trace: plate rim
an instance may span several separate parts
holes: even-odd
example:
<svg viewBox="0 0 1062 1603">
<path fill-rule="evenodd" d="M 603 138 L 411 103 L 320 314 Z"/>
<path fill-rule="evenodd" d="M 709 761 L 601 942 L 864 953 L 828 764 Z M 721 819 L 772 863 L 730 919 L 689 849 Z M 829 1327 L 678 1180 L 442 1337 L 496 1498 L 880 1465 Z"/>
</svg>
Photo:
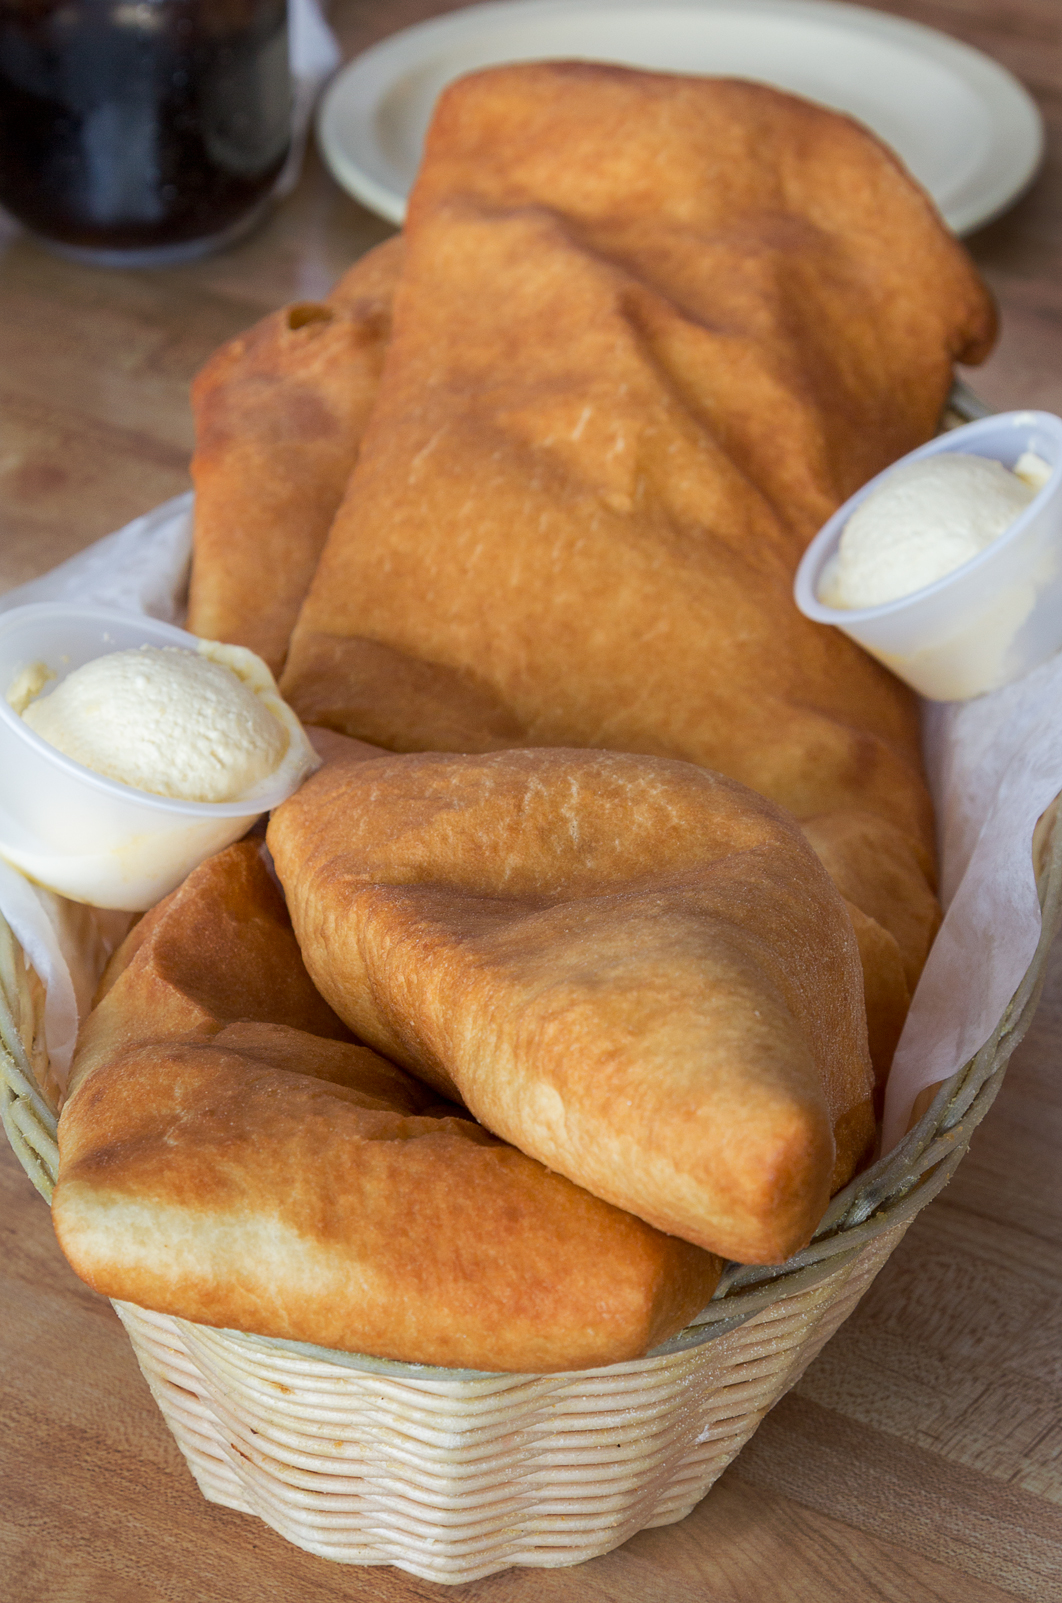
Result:
<svg viewBox="0 0 1062 1603">
<path fill-rule="evenodd" d="M 1043 159 L 1045 139 L 1042 115 L 1031 94 L 1008 68 L 975 47 L 923 23 L 838 0 L 667 0 L 668 9 L 695 12 L 728 11 L 742 18 L 775 14 L 841 23 L 848 31 L 882 37 L 910 46 L 913 40 L 940 65 L 950 67 L 985 107 L 997 131 L 986 158 L 999 160 L 1002 143 L 998 130 L 1004 129 L 1007 142 L 1019 148 L 1000 174 L 986 173 L 981 194 L 942 213 L 948 226 L 961 238 L 986 224 L 1016 201 L 1032 182 Z M 426 61 L 436 41 L 457 42 L 486 23 L 536 15 L 568 18 L 575 12 L 607 14 L 648 9 L 649 0 L 485 0 L 431 17 L 390 34 L 351 59 L 333 78 L 318 107 L 315 133 L 322 158 L 339 185 L 370 210 L 400 228 L 405 216 L 405 198 L 360 165 L 341 133 L 349 101 L 362 101 L 361 120 L 367 123 L 398 74 Z"/>
</svg>

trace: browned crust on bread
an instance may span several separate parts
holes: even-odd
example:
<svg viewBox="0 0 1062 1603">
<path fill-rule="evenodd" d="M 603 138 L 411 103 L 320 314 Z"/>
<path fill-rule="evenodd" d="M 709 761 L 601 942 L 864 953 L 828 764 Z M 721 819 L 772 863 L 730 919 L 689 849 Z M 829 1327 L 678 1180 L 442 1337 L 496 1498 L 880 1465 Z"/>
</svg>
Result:
<svg viewBox="0 0 1062 1603">
<path fill-rule="evenodd" d="M 688 759 L 738 778 L 802 817 L 849 808 L 884 819 L 933 853 L 931 809 L 922 778 L 914 697 L 841 634 L 806 621 L 792 604 L 792 575 L 807 541 L 852 489 L 934 432 L 951 380 L 952 360 L 981 354 L 994 330 L 992 303 L 966 256 L 890 152 L 851 120 L 761 86 L 557 63 L 496 69 L 464 79 L 442 96 L 411 202 L 391 346 L 362 450 L 294 635 L 284 686 L 299 711 L 395 749 L 492 749 L 507 744 L 601 746 Z M 381 652 L 420 667 L 431 686 L 429 710 L 409 693 L 410 671 L 380 672 Z M 323 709 L 321 655 L 348 679 Z"/>
<path fill-rule="evenodd" d="M 942 918 L 935 893 L 936 873 L 931 856 L 909 835 L 868 814 L 838 812 L 801 820 L 803 831 L 843 895 L 894 937 L 908 987 L 912 994 Z"/>
<path fill-rule="evenodd" d="M 853 120 L 764 86 L 573 63 L 494 68 L 450 86 L 439 102 L 410 206 L 392 342 L 363 448 L 293 637 L 283 689 L 304 717 L 396 750 L 494 751 L 509 746 L 588 746 L 682 758 L 737 778 L 814 824 L 816 844 L 844 895 L 882 934 L 860 926 L 876 1066 L 881 1075 L 935 925 L 933 816 L 922 774 L 915 697 L 841 633 L 803 619 L 792 602 L 792 576 L 808 540 L 855 487 L 935 432 L 957 360 L 979 361 L 995 338 L 995 308 L 968 257 L 892 153 Z M 898 985 L 890 935 L 899 947 L 905 982 Z"/>
<path fill-rule="evenodd" d="M 347 273 L 324 303 L 301 302 L 282 308 L 219 349 L 191 386 L 197 440 L 191 468 L 196 494 L 193 561 L 187 626 L 193 633 L 253 648 L 278 674 L 284 662 L 290 633 L 351 471 L 375 396 L 390 328 L 391 299 L 401 260 L 401 240 L 397 237 L 374 249 Z"/>
<path fill-rule="evenodd" d="M 550 1371 L 632 1359 L 683 1327 L 711 1296 L 720 1261 L 600 1201 L 488 1133 L 452 1104 L 367 1047 L 357 1044 L 315 991 L 300 961 L 284 907 L 255 846 L 243 843 L 207 862 L 144 920 L 122 950 L 105 995 L 82 1031 L 69 1097 L 60 1121 L 60 1174 L 52 1211 L 60 1243 L 78 1273 L 102 1293 L 196 1321 L 396 1359 L 478 1369 Z"/>
<path fill-rule="evenodd" d="M 360 1037 L 447 1093 L 457 1092 L 484 1124 L 559 1172 L 664 1230 L 743 1261 L 779 1262 L 809 1239 L 831 1193 L 868 1153 L 874 1133 L 858 948 L 842 902 L 794 823 L 760 796 L 688 764 L 598 752 L 518 751 L 481 756 L 369 756 L 364 750 L 334 760 L 274 814 L 267 834 L 307 966 L 323 994 Z"/>
</svg>

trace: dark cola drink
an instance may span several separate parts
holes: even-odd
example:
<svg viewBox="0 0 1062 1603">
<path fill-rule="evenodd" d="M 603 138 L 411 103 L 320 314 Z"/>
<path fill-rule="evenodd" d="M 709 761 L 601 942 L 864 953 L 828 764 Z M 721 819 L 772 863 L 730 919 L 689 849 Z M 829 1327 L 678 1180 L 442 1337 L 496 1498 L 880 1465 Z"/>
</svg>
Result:
<svg viewBox="0 0 1062 1603">
<path fill-rule="evenodd" d="M 69 254 L 115 266 L 183 260 L 222 244 L 252 224 L 266 204 L 289 148 L 291 112 L 286 0 L 0 0 L 0 204 L 46 242 Z"/>
</svg>

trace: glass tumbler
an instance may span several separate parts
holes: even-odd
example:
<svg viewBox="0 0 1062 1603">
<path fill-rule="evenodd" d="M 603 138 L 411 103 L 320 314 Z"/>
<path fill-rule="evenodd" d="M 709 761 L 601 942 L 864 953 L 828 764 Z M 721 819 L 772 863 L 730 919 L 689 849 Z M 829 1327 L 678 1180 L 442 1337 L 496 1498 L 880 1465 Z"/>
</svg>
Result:
<svg viewBox="0 0 1062 1603">
<path fill-rule="evenodd" d="M 0 205 L 57 252 L 100 265 L 144 266 L 188 260 L 228 242 L 253 225 L 266 207 L 290 145 L 292 95 L 288 61 L 287 0 L 0 0 Z"/>
</svg>

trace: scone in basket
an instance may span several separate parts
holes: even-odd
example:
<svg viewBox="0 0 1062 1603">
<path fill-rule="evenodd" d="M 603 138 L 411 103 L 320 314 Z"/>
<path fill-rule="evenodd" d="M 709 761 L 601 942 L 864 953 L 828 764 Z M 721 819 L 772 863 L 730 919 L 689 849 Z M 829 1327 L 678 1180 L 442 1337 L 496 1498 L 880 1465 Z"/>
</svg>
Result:
<svg viewBox="0 0 1062 1603">
<path fill-rule="evenodd" d="M 206 1499 L 260 1518 L 299 1547 L 338 1562 L 394 1565 L 428 1580 L 461 1584 L 512 1566 L 568 1566 L 615 1548 L 640 1529 L 677 1522 L 689 1513 L 740 1450 L 767 1411 L 794 1383 L 858 1302 L 918 1212 L 946 1185 L 999 1089 L 1007 1060 L 1029 1024 L 1042 986 L 1047 950 L 1062 920 L 1062 828 L 1055 828 L 1056 800 L 1033 839 L 1043 930 L 1032 963 L 991 1037 L 962 1069 L 941 1085 L 930 1106 L 900 1144 L 836 1195 L 811 1244 L 779 1268 L 729 1266 L 710 1304 L 686 1330 L 641 1360 L 563 1375 L 485 1374 L 398 1363 L 204 1326 L 115 1302 L 149 1386 Z M 0 1050 L 3 1122 L 12 1146 L 43 1197 L 50 1198 L 57 1171 L 56 1117 L 43 1046 L 43 991 L 6 924 L 0 920 Z"/>
</svg>

